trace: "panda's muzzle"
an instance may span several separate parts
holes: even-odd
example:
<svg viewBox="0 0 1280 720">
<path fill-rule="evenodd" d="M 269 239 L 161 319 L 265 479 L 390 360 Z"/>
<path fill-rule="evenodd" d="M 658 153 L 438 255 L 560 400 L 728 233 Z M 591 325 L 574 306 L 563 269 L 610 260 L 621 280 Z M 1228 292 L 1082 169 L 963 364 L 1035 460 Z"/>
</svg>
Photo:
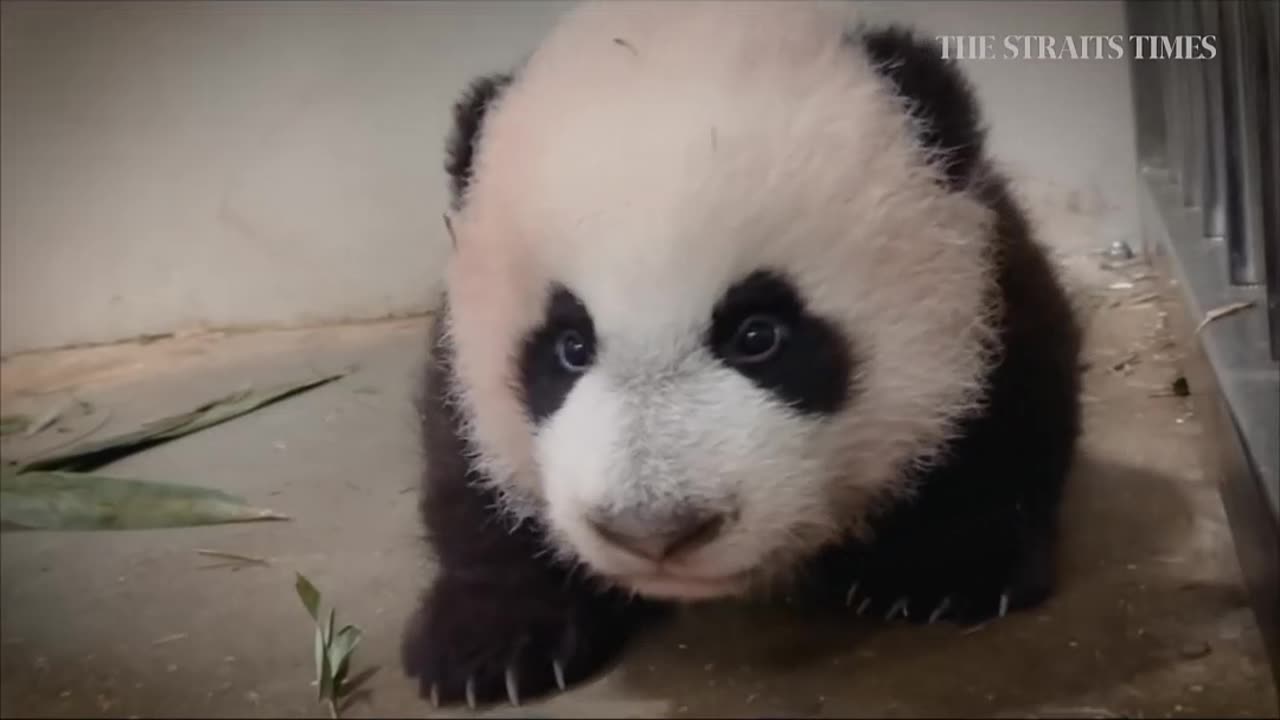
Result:
<svg viewBox="0 0 1280 720">
<path fill-rule="evenodd" d="M 723 513 L 687 510 L 669 515 L 657 517 L 647 514 L 595 512 L 588 516 L 587 522 L 596 534 L 605 541 L 623 551 L 654 562 L 660 562 L 691 552 L 712 542 L 726 526 L 728 518 Z"/>
</svg>

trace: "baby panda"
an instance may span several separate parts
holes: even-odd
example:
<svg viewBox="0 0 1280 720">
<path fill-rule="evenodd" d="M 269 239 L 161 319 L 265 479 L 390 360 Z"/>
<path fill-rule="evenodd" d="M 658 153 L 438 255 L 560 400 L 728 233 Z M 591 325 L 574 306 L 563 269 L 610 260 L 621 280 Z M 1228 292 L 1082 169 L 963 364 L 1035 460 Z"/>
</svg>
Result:
<svg viewBox="0 0 1280 720">
<path fill-rule="evenodd" d="M 1078 434 L 1078 325 L 1054 271 L 984 149 L 984 132 L 973 92 L 934 44 L 904 29 L 848 23 L 826 6 L 792 2 L 614 2 L 574 8 L 520 68 L 476 80 L 456 106 L 447 164 L 454 200 L 448 222 L 455 244 L 430 350 L 422 415 L 427 458 L 421 508 L 440 569 L 406 630 L 404 668 L 434 703 L 522 701 L 593 677 L 643 625 L 677 603 L 802 590 L 847 615 L 972 624 L 1036 605 L 1051 593 L 1057 507 Z"/>
</svg>

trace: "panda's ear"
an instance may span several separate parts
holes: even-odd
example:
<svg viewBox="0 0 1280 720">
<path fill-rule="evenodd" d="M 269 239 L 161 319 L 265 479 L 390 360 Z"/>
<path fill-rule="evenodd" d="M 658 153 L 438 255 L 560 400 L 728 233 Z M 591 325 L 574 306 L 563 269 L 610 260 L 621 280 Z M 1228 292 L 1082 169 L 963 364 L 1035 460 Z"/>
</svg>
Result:
<svg viewBox="0 0 1280 720">
<path fill-rule="evenodd" d="M 918 139 L 933 158 L 942 164 L 948 183 L 957 188 L 964 186 L 982 161 L 985 133 L 978 105 L 972 87 L 955 61 L 944 57 L 940 46 L 931 39 L 924 38 L 902 27 L 889 26 L 881 28 L 859 28 L 848 35 L 847 40 L 860 44 L 877 70 L 891 85 L 907 105 L 919 128 Z"/>
<path fill-rule="evenodd" d="M 482 76 L 473 80 L 453 106 L 453 126 L 446 142 L 445 168 L 449 176 L 452 208 L 456 210 L 461 207 L 463 196 L 471 179 L 474 154 L 486 113 L 490 107 L 512 80 L 512 74 L 505 73 Z"/>
</svg>

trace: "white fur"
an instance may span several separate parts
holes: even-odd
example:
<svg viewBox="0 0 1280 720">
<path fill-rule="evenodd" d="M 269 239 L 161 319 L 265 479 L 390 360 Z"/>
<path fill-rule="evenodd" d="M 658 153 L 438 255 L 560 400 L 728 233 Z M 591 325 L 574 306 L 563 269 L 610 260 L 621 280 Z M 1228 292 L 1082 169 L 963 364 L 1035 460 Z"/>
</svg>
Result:
<svg viewBox="0 0 1280 720">
<path fill-rule="evenodd" d="M 737 575 L 755 570 L 760 557 L 777 552 L 778 537 L 803 535 L 826 536 L 832 531 L 823 494 L 800 491 L 826 472 L 822 459 L 811 456 L 814 448 L 832 445 L 833 425 L 801 418 L 759 390 L 740 374 L 713 361 L 694 333 L 684 343 L 647 351 L 630 343 L 645 341 L 622 330 L 600 357 L 596 368 L 585 376 L 537 439 L 536 448 L 552 529 L 590 565 L 613 576 L 628 578 L 654 572 L 653 563 L 597 541 L 584 519 L 589 512 L 611 512 L 653 520 L 655 524 L 689 506 L 736 516 L 736 520 L 715 543 L 689 556 L 679 556 L 662 568 L 666 572 L 702 578 Z"/>
<path fill-rule="evenodd" d="M 790 559 L 843 532 L 860 532 L 868 502 L 908 490 L 908 472 L 938 449 L 959 416 L 979 401 L 990 327 L 990 212 L 973 199 L 941 189 L 937 168 L 924 164 L 900 104 L 823 10 L 800 2 L 609 2 L 579 7 L 559 25 L 488 115 L 465 208 L 455 222 L 458 245 L 448 276 L 457 364 L 457 391 L 478 463 L 503 493 L 512 514 L 547 518 L 560 551 L 585 561 L 597 573 L 653 595 L 699 597 L 740 592 L 785 570 Z M 796 415 L 710 356 L 700 345 L 713 305 L 729 286 L 761 267 L 781 270 L 798 282 L 810 310 L 833 321 L 858 345 L 860 391 L 841 415 L 821 420 Z M 551 281 L 566 285 L 586 304 L 600 339 L 601 355 L 546 425 L 535 433 L 513 391 L 519 342 L 540 320 Z M 588 530 L 582 515 L 594 507 L 660 510 L 692 501 L 738 510 L 740 518 L 714 542 L 662 569 L 610 547 Z"/>
</svg>

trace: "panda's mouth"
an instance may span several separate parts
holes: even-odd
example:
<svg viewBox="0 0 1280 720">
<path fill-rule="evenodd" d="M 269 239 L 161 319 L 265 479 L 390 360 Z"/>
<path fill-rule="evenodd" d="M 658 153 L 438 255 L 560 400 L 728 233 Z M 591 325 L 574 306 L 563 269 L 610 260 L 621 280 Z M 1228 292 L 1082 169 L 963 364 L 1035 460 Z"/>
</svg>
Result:
<svg viewBox="0 0 1280 720">
<path fill-rule="evenodd" d="M 707 600 L 735 596 L 745 593 L 749 585 L 750 572 L 742 572 L 720 576 L 704 576 L 682 575 L 665 572 L 637 573 L 614 576 L 611 580 L 642 595 L 658 599 L 679 600 Z"/>
</svg>

